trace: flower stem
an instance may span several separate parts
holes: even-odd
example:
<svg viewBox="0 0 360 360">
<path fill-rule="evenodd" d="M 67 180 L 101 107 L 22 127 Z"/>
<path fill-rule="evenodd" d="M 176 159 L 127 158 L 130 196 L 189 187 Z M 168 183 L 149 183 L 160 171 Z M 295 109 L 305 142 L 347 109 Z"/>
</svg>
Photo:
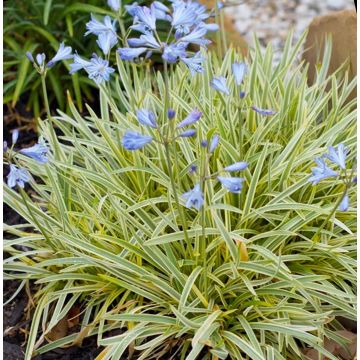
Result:
<svg viewBox="0 0 360 360">
<path fill-rule="evenodd" d="M 238 117 L 239 135 L 239 150 L 240 156 L 243 156 L 242 148 L 243 144 L 243 134 L 242 130 L 243 124 L 243 120 L 241 108 L 240 89 L 239 85 L 238 88 L 237 94 L 238 100 L 237 99 L 238 104 Z"/>
<path fill-rule="evenodd" d="M 180 205 L 179 200 L 177 193 L 177 188 L 175 183 L 174 176 L 171 165 L 171 161 L 170 154 L 169 145 L 170 144 L 166 143 L 164 144 L 165 148 L 165 152 L 168 170 L 175 201 L 177 207 L 179 212 L 182 224 L 185 240 L 186 241 L 189 253 L 191 254 L 192 248 L 187 232 L 187 225 L 184 212 L 183 213 L 183 209 Z"/>
<path fill-rule="evenodd" d="M 167 134 L 166 138 L 164 142 L 167 165 L 175 200 L 180 216 L 182 224 L 185 239 L 190 256 L 192 251 L 192 246 L 188 236 L 187 229 L 187 225 L 185 215 L 183 209 L 180 205 L 177 193 L 177 188 L 174 177 L 174 174 L 172 170 L 171 163 L 169 143 L 169 136 L 173 137 L 172 131 L 173 131 L 172 127 L 173 121 L 170 121 L 167 127 Z M 167 113 L 169 108 L 170 96 L 169 80 L 168 67 L 168 63 L 164 60 L 164 74 L 165 96 L 165 103 L 163 120 L 163 124 L 166 124 L 167 118 Z M 178 163 L 176 147 L 174 151 L 175 161 L 175 165 L 178 171 Z"/>
<path fill-rule="evenodd" d="M 206 183 L 207 171 L 208 163 L 209 159 L 206 150 L 205 151 L 203 165 L 203 173 L 201 179 L 201 186 L 203 193 L 204 199 L 204 203 L 201 210 L 201 225 L 202 229 L 201 246 L 201 250 L 200 252 L 203 258 L 204 278 L 204 293 L 207 294 L 208 286 L 207 276 L 206 272 L 207 262 L 207 257 L 206 252 L 207 244 L 205 232 L 205 223 L 206 217 L 205 217 L 206 195 Z"/>
<path fill-rule="evenodd" d="M 117 14 L 117 19 L 119 23 L 120 30 L 123 43 L 126 46 L 128 46 L 127 41 L 126 35 L 126 31 L 125 29 L 122 15 Z"/>
<path fill-rule="evenodd" d="M 164 119 L 164 124 L 166 123 L 168 108 L 169 110 L 169 100 L 170 96 L 169 85 L 168 64 L 167 61 L 164 61 L 164 75 L 165 93 L 165 100 Z"/>
<path fill-rule="evenodd" d="M 322 224 L 317 230 L 314 236 L 313 235 L 313 240 L 314 242 L 318 242 L 318 238 L 321 231 L 325 226 L 334 214 L 339 206 L 341 202 L 345 196 L 350 186 L 346 185 L 344 190 L 342 196 L 340 196 L 338 200 L 335 204 L 333 209 L 330 213 L 326 218 Z"/>
<path fill-rule="evenodd" d="M 55 127 L 55 123 L 50 111 L 49 103 L 47 94 L 46 81 L 46 73 L 42 73 L 44 74 L 41 74 L 41 78 L 43 94 L 45 106 L 48 118 L 50 122 L 50 133 L 51 135 L 54 148 L 54 154 L 56 159 L 58 159 L 60 155 L 60 151 L 57 138 L 56 136 Z M 38 124 L 36 124 L 37 126 L 38 128 Z"/>
<path fill-rule="evenodd" d="M 47 113 L 48 118 L 50 119 L 51 117 L 50 109 L 49 104 L 47 93 L 46 83 L 45 78 L 46 78 L 46 74 L 41 74 L 41 79 L 43 95 L 45 108 Z"/>
</svg>

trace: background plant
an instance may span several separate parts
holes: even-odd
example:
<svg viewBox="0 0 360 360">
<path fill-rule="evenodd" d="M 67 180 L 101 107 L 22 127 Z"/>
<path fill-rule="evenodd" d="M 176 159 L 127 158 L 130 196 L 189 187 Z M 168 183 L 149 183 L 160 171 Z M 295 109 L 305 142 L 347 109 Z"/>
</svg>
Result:
<svg viewBox="0 0 360 360">
<path fill-rule="evenodd" d="M 106 6 L 106 1 L 101 0 L 79 1 L 37 0 L 32 2 L 15 0 L 7 0 L 4 5 L 4 103 L 12 107 L 18 103 L 20 98 L 27 108 L 33 112 L 35 118 L 39 116 L 44 106 L 41 94 L 41 83 L 40 78 L 36 76 L 36 71 L 31 65 L 25 55 L 27 51 L 38 53 L 46 53 L 49 59 L 57 50 L 62 40 L 69 46 L 90 57 L 97 49 L 96 38 L 90 36 L 84 37 L 86 25 L 90 18 L 90 13 L 102 15 L 114 15 L 110 8 Z M 69 90 L 74 97 L 78 108 L 82 111 L 84 102 L 94 102 L 94 83 L 82 74 L 69 75 L 69 66 L 65 62 L 64 65 L 55 67 L 49 75 L 49 84 L 48 88 L 50 107 L 56 109 L 68 110 L 65 90 Z M 124 20 L 126 26 L 130 24 L 131 18 L 127 15 Z"/>
<path fill-rule="evenodd" d="M 273 67 L 271 46 L 262 54 L 258 43 L 252 53 L 243 87 L 245 95 L 239 103 L 239 91 L 231 74 L 231 63 L 240 60 L 234 51 L 229 51 L 223 61 L 208 53 L 204 74 L 192 78 L 184 64 L 179 64 L 169 78 L 170 106 L 175 110 L 177 122 L 196 107 L 204 114 L 196 125 L 197 137 L 181 139 L 173 144 L 170 170 L 162 146 L 153 141 L 140 151 L 128 152 L 121 145 L 121 138 L 128 129 L 142 131 L 135 113 L 141 107 L 150 109 L 164 120 L 165 79 L 159 72 L 153 78 L 145 66 L 126 71 L 125 64 L 117 57 L 118 73 L 110 87 L 100 89 L 101 110 L 98 114 L 88 107 L 89 116 L 82 117 L 69 96 L 70 116 L 62 112 L 53 119 L 63 134 L 57 139 L 52 136 L 51 122 L 43 121 L 40 131 L 51 148 L 48 165 L 42 165 L 20 154 L 15 159 L 41 182 L 29 181 L 36 196 L 30 197 L 5 187 L 5 201 L 27 220 L 29 224 L 5 228 L 17 238 L 5 242 L 5 250 L 13 255 L 3 264 L 8 277 L 35 281 L 39 290 L 34 296 L 36 307 L 27 344 L 27 357 L 69 344 L 79 344 L 86 336 L 97 335 L 99 344 L 105 348 L 99 358 L 119 359 L 126 350 L 136 351 L 138 360 L 163 355 L 177 345 L 176 359 L 212 358 L 253 359 L 301 359 L 301 347 L 312 346 L 331 359 L 337 359 L 321 346 L 325 336 L 341 342 L 334 330 L 342 328 L 335 316 L 355 319 L 355 297 L 356 217 L 354 188 L 349 189 L 350 207 L 347 212 L 335 212 L 318 234 L 318 230 L 333 210 L 343 192 L 343 183 L 336 179 L 325 180 L 314 187 L 308 182 L 314 158 L 326 152 L 328 146 L 343 143 L 350 149 L 348 162 L 355 162 L 356 124 L 355 101 L 345 102 L 357 82 L 349 82 L 339 72 L 327 78 L 330 49 L 326 53 L 314 86 L 307 86 L 306 70 L 295 61 L 301 42 L 292 47 L 289 37 L 279 66 Z M 195 183 L 192 165 L 201 163 L 201 140 L 209 140 L 218 132 L 221 139 L 207 165 L 207 173 L 216 173 L 227 165 L 242 160 L 250 164 L 244 172 L 244 187 L 241 195 L 228 193 L 219 183 L 211 180 L 204 195 L 208 204 L 203 213 L 184 209 L 192 247 L 201 238 L 200 252 L 196 252 L 186 246 L 171 181 L 171 172 L 177 180 L 178 195 L 188 191 Z M 83 306 L 80 331 L 54 342 L 45 343 L 46 335 L 77 301 Z M 208 85 L 215 75 L 226 77 L 229 95 L 216 92 Z M 251 109 L 252 105 L 277 111 L 272 117 L 266 117 Z M 109 337 L 108 330 L 123 329 L 123 333 Z"/>
</svg>

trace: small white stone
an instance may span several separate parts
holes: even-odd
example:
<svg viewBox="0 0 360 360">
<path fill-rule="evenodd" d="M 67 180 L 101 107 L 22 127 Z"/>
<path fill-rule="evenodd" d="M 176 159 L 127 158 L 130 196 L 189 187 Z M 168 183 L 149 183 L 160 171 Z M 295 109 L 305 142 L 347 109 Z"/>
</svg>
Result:
<svg viewBox="0 0 360 360">
<path fill-rule="evenodd" d="M 247 21 L 241 20 L 237 20 L 235 23 L 236 28 L 238 29 L 240 33 L 244 34 L 245 33 L 249 30 L 249 22 Z"/>
<path fill-rule="evenodd" d="M 243 4 L 239 5 L 237 10 L 242 19 L 247 19 L 251 18 L 252 11 L 250 7 L 246 4 Z"/>
<path fill-rule="evenodd" d="M 296 13 L 300 15 L 306 15 L 308 12 L 309 11 L 308 6 L 304 5 L 306 4 L 302 4 L 296 7 Z"/>
<path fill-rule="evenodd" d="M 302 33 L 308 26 L 310 22 L 310 20 L 308 19 L 300 19 L 296 24 L 296 29 L 298 33 Z"/>
<path fill-rule="evenodd" d="M 342 10 L 340 9 L 344 8 L 345 4 L 344 0 L 327 0 L 327 5 L 330 9 L 337 10 Z"/>
</svg>

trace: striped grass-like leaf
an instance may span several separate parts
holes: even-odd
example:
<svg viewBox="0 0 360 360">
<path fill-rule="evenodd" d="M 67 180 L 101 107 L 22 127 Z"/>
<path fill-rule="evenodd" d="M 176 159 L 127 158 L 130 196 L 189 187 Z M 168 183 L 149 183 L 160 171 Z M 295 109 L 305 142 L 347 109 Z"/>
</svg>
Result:
<svg viewBox="0 0 360 360">
<path fill-rule="evenodd" d="M 175 123 L 183 120 L 193 108 L 198 108 L 204 114 L 196 126 L 198 137 L 180 140 L 171 146 L 169 167 L 163 146 L 154 142 L 138 152 L 127 152 L 120 144 L 126 128 L 141 132 L 154 131 L 140 126 L 136 118 L 136 109 L 146 107 L 154 112 L 161 127 L 169 125 L 164 110 L 164 74 L 149 71 L 148 65 L 125 64 L 117 57 L 118 74 L 108 88 L 101 88 L 99 113 L 87 106 L 87 115 L 80 114 L 68 93 L 67 99 L 72 116 L 59 112 L 53 119 L 60 135 L 55 140 L 51 122 L 41 121 L 41 131 L 51 147 L 50 163 L 44 166 L 23 156 L 16 158 L 33 175 L 31 195 L 22 195 L 4 186 L 4 200 L 25 219 L 26 225 L 4 227 L 13 239 L 5 241 L 4 248 L 11 256 L 4 261 L 5 277 L 22 280 L 21 287 L 31 280 L 36 282 L 35 309 L 27 343 L 26 359 L 61 346 L 78 345 L 88 336 L 97 336 L 98 345 L 105 347 L 97 359 L 119 360 L 123 355 L 133 353 L 137 359 L 160 357 L 172 350 L 178 359 L 218 358 L 243 359 L 298 359 L 304 347 L 312 347 L 328 358 L 335 358 L 324 348 L 324 337 L 331 337 L 340 327 L 337 316 L 354 319 L 356 312 L 356 196 L 353 188 L 349 190 L 350 208 L 344 213 L 336 212 L 328 219 L 342 191 L 340 182 L 330 179 L 313 186 L 308 181 L 314 158 L 325 153 L 328 146 L 343 142 L 350 150 L 346 161 L 355 165 L 356 125 L 355 101 L 346 99 L 357 83 L 347 79 L 344 66 L 333 75 L 327 76 L 330 52 L 328 48 L 314 84 L 307 85 L 305 68 L 295 61 L 305 35 L 294 46 L 289 36 L 279 64 L 272 66 L 273 50 L 269 47 L 263 55 L 257 40 L 248 60 L 249 71 L 242 86 L 247 95 L 239 106 L 238 95 L 230 64 L 243 58 L 231 48 L 222 61 L 208 52 L 203 74 L 191 78 L 185 64 L 178 64 L 170 75 L 170 105 L 176 112 Z M 182 195 L 200 180 L 188 171 L 192 164 L 204 166 L 211 175 L 238 161 L 247 161 L 250 166 L 241 174 L 245 179 L 242 194 L 229 194 L 214 178 L 206 182 L 204 212 L 186 209 Z M 47 344 L 44 337 L 68 311 L 75 302 L 82 306 L 79 332 Z M 220 144 L 205 164 L 200 141 L 211 137 L 216 133 L 221 135 Z M 208 85 L 213 75 L 226 75 L 230 96 L 219 94 Z M 251 110 L 251 106 L 276 109 L 276 116 L 264 117 Z M 171 184 L 170 167 L 175 176 L 175 190 Z M 73 9 L 84 11 L 84 7 L 74 3 Z M 180 199 L 180 209 L 175 198 L 175 191 Z M 312 237 L 318 232 L 319 240 L 315 242 Z M 243 125 L 239 132 L 239 115 Z M 187 240 L 184 234 L 184 224 L 187 228 Z"/>
</svg>

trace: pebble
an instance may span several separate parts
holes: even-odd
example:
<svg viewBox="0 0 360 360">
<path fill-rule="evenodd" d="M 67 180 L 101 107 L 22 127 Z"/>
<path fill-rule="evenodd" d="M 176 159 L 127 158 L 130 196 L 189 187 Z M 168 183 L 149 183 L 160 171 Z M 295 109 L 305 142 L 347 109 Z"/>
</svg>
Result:
<svg viewBox="0 0 360 360">
<path fill-rule="evenodd" d="M 337 10 L 341 10 L 345 5 L 345 1 L 343 0 L 327 0 L 327 6 L 331 9 Z"/>
<path fill-rule="evenodd" d="M 282 50 L 287 36 L 292 28 L 294 31 L 294 40 L 297 40 L 310 23 L 314 17 L 324 15 L 336 10 L 354 9 L 354 4 L 353 0 L 323 0 L 319 1 L 307 0 L 269 0 L 265 2 L 264 0 L 249 0 L 238 5 L 229 5 L 225 7 L 225 11 L 228 16 L 234 19 L 235 26 L 249 44 L 253 46 L 253 35 L 256 34 L 259 39 L 260 43 L 264 47 L 271 42 L 275 50 Z M 275 58 L 281 56 L 281 51 L 277 51 Z"/>
</svg>

